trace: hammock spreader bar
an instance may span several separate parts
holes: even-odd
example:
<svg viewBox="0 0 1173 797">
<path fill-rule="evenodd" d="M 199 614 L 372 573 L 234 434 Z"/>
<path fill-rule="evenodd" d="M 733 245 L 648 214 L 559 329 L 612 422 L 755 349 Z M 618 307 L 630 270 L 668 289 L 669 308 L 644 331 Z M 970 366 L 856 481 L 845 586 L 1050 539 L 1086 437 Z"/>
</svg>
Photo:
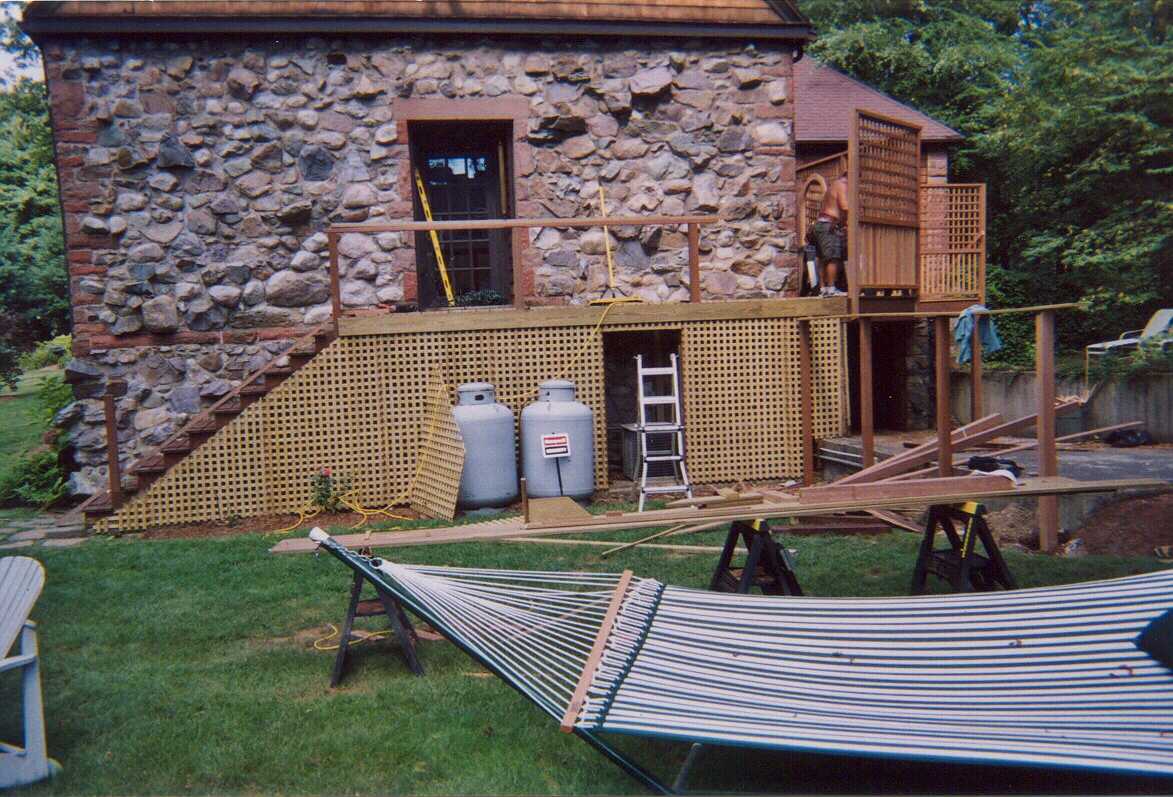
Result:
<svg viewBox="0 0 1173 797">
<path fill-rule="evenodd" d="M 571 712 L 573 731 L 654 792 L 671 791 L 660 780 L 597 737 L 600 731 L 682 742 L 903 759 L 1087 769 L 1173 776 L 1173 672 L 1133 644 L 1141 630 L 1173 608 L 1173 570 L 1089 583 L 1005 592 L 879 599 L 834 599 L 732 595 L 664 586 L 655 580 L 609 574 L 511 571 L 402 565 L 356 555 L 316 529 L 310 537 L 339 559 L 388 591 L 468 654 L 560 722 L 587 682 L 581 709 Z"/>
</svg>

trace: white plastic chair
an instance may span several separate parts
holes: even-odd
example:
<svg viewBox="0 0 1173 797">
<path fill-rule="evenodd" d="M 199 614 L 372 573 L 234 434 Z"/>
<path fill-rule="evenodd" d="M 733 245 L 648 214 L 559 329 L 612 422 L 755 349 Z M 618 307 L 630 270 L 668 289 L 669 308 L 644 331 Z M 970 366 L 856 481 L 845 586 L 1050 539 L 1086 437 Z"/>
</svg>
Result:
<svg viewBox="0 0 1173 797">
<path fill-rule="evenodd" d="M 1169 333 L 1173 327 L 1173 309 L 1166 308 L 1155 312 L 1143 329 L 1125 331 L 1117 339 L 1088 345 L 1085 349 L 1085 383 L 1087 382 L 1090 369 L 1090 360 L 1094 357 L 1122 354 L 1135 349 L 1143 343 L 1160 337 Z M 1161 342 L 1162 352 L 1173 346 L 1173 338 Z"/>
<path fill-rule="evenodd" d="M 60 767 L 47 756 L 37 641 L 35 625 L 28 617 L 43 587 L 45 576 L 41 563 L 29 557 L 7 557 L 0 560 L 0 656 L 0 671 L 21 670 L 21 703 L 23 710 L 24 748 L 0 742 L 0 789 L 33 783 L 54 774 Z M 19 653 L 10 654 L 19 636 Z"/>
</svg>

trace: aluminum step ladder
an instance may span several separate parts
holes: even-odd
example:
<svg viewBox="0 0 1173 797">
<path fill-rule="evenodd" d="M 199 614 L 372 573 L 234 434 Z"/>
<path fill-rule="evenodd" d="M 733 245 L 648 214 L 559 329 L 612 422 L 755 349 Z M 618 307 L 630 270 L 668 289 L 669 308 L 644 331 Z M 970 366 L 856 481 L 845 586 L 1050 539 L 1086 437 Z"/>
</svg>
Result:
<svg viewBox="0 0 1173 797">
<path fill-rule="evenodd" d="M 676 354 L 671 354 L 669 367 L 645 367 L 642 355 L 636 355 L 639 453 L 640 491 L 638 511 L 643 511 L 648 496 L 656 494 L 685 493 L 688 498 L 694 497 L 685 462 L 684 429 Z M 648 484 L 649 466 L 653 463 L 672 463 L 672 483 Z M 669 392 L 662 392 L 666 385 Z"/>
</svg>

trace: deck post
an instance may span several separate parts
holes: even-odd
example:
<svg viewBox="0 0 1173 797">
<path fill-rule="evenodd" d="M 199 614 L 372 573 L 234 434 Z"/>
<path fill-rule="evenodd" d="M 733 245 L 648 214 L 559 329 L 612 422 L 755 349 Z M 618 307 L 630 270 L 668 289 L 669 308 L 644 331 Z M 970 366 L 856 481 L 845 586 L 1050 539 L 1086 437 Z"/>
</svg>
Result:
<svg viewBox="0 0 1173 797">
<path fill-rule="evenodd" d="M 859 361 L 859 386 L 860 428 L 862 447 L 862 466 L 866 468 L 872 466 L 875 460 L 874 449 L 874 386 L 872 346 L 873 342 L 872 323 L 871 318 L 861 317 L 858 321 Z"/>
<path fill-rule="evenodd" d="M 800 427 L 803 469 L 803 484 L 809 486 L 815 483 L 815 466 L 813 428 L 813 380 L 810 323 L 809 319 L 799 319 L 798 324 L 800 363 Z"/>
<path fill-rule="evenodd" d="M 1038 473 L 1042 477 L 1058 476 L 1058 468 L 1055 429 L 1054 311 L 1046 310 L 1036 314 L 1036 377 L 1038 384 L 1038 412 L 1036 426 L 1039 455 Z M 1053 551 L 1058 542 L 1059 509 L 1057 496 L 1051 495 L 1038 498 L 1039 550 L 1045 552 Z"/>
<path fill-rule="evenodd" d="M 980 332 L 980 318 L 976 318 L 973 326 L 971 347 L 972 351 L 971 370 L 970 403 L 971 416 L 970 421 L 975 420 L 983 415 L 982 381 L 983 377 L 983 353 Z"/>
<path fill-rule="evenodd" d="M 330 285 L 333 322 L 335 334 L 339 332 L 339 325 L 342 313 L 342 305 L 340 287 L 338 240 L 338 234 L 327 229 L 330 276 Z"/>
<path fill-rule="evenodd" d="M 950 387 L 950 356 L 949 317 L 944 315 L 934 316 L 936 411 L 938 472 L 941 477 L 953 476 L 952 462 L 953 456 L 951 434 Z"/>
<path fill-rule="evenodd" d="M 701 303 L 699 240 L 699 224 L 694 222 L 687 225 L 688 255 L 690 303 Z M 604 233 L 608 232 L 604 228 Z"/>
<path fill-rule="evenodd" d="M 126 393 L 126 382 L 112 380 L 108 384 L 103 398 L 104 420 L 106 437 L 108 470 L 108 490 L 112 508 L 117 509 L 121 506 L 123 499 L 121 483 L 117 430 L 117 417 L 116 398 Z"/>
<path fill-rule="evenodd" d="M 524 272 L 523 255 L 528 234 L 528 228 L 520 227 L 515 227 L 510 230 L 511 251 L 513 278 L 513 306 L 520 311 L 526 308 L 525 299 L 523 294 L 524 282 Z M 607 234 L 607 228 L 602 231 Z"/>
</svg>

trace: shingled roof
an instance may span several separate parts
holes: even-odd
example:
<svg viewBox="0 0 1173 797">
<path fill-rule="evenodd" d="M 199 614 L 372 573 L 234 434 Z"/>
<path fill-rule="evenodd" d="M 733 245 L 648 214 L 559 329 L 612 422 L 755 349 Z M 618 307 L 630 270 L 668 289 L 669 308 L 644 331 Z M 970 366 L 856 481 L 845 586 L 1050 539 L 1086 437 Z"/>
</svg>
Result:
<svg viewBox="0 0 1173 797">
<path fill-rule="evenodd" d="M 384 0 L 155 0 L 147 2 L 97 0 L 93 2 L 35 0 L 26 7 L 23 26 L 30 34 L 111 33 L 287 32 L 352 33 L 391 31 L 483 33 L 500 32 L 551 34 L 597 33 L 621 36 L 712 36 L 805 41 L 813 38 L 813 28 L 792 0 L 654 0 L 627 2 L 620 0 Z"/>
<path fill-rule="evenodd" d="M 847 75 L 808 56 L 795 63 L 794 70 L 796 104 L 795 113 L 795 135 L 798 143 L 846 142 L 849 138 L 856 108 L 870 111 L 921 126 L 922 141 L 946 143 L 962 141 L 964 137 L 956 131 L 935 119 Z"/>
</svg>

